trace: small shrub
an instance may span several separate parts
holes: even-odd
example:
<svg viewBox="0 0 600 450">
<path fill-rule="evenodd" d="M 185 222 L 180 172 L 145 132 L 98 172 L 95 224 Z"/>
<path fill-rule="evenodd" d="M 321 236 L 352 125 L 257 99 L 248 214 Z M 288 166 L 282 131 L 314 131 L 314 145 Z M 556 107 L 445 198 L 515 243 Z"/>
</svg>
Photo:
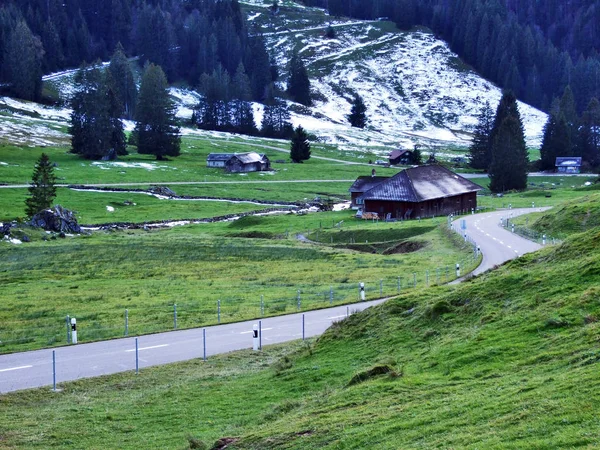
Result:
<svg viewBox="0 0 600 450">
<path fill-rule="evenodd" d="M 348 382 L 347 387 L 362 383 L 378 376 L 388 374 L 393 377 L 397 377 L 402 376 L 401 372 L 399 373 L 394 370 L 390 365 L 386 364 L 381 364 L 373 367 L 367 370 L 360 372 L 353 376 L 351 380 Z"/>
<path fill-rule="evenodd" d="M 433 305 L 430 309 L 429 314 L 431 318 L 435 320 L 444 314 L 452 311 L 452 307 L 450 303 L 446 300 L 440 300 Z"/>
<path fill-rule="evenodd" d="M 189 436 L 188 439 L 187 437 L 189 445 L 189 449 L 194 449 L 207 450 L 208 446 L 202 441 L 196 438 Z"/>
<path fill-rule="evenodd" d="M 560 318 L 551 318 L 546 320 L 545 324 L 545 328 L 562 328 L 567 327 L 571 324 L 568 321 Z"/>
<path fill-rule="evenodd" d="M 273 366 L 275 373 L 276 377 L 282 375 L 285 370 L 289 369 L 293 366 L 292 362 L 288 356 L 284 356 L 283 358 L 276 362 Z"/>
</svg>

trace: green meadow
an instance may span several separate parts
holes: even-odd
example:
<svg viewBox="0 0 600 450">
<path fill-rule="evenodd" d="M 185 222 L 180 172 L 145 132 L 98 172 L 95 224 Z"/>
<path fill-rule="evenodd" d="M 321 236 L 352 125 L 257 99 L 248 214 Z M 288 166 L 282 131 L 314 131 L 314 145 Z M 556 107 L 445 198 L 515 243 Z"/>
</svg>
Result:
<svg viewBox="0 0 600 450">
<path fill-rule="evenodd" d="M 246 351 L 143 370 L 137 377 L 133 372 L 62 384 L 60 393 L 39 389 L 0 396 L 0 426 L 4 448 L 203 448 L 260 449 L 468 448 L 505 449 L 597 448 L 600 444 L 599 428 L 600 294 L 600 228 L 594 227 L 581 234 L 569 234 L 563 243 L 522 257 L 460 285 L 408 291 L 382 305 L 354 315 L 334 325 L 320 339 L 264 348 L 262 353 Z M 554 212 L 549 212 L 543 220 L 563 220 Z M 574 215 L 573 220 L 581 224 L 582 217 Z"/>
</svg>

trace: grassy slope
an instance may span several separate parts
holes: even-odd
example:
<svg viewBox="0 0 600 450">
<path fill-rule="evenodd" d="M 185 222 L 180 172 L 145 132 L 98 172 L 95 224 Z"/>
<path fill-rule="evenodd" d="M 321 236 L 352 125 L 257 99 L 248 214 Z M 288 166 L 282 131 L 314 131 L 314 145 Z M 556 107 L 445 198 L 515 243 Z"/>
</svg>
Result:
<svg viewBox="0 0 600 450">
<path fill-rule="evenodd" d="M 402 275 L 404 286 L 416 271 L 418 288 L 425 286 L 426 269 L 430 274 L 430 283 L 445 281 L 445 268 L 460 262 L 466 267 L 475 265 L 471 250 L 449 240 L 442 219 L 391 224 L 364 222 L 351 218 L 351 211 L 300 216 L 248 217 L 232 223 L 218 223 L 179 227 L 169 230 L 150 232 L 143 231 L 109 232 L 43 242 L 39 231 L 29 235 L 34 241 L 20 246 L 0 241 L 0 353 L 62 344 L 64 340 L 64 316 L 78 317 L 80 341 L 123 336 L 123 314 L 128 308 L 130 335 L 169 330 L 173 325 L 173 303 L 177 304 L 179 328 L 195 327 L 217 323 L 217 300 L 221 300 L 221 321 L 228 322 L 258 317 L 260 313 L 260 297 L 264 296 L 264 311 L 267 316 L 297 311 L 297 293 L 300 289 L 302 310 L 330 306 L 330 287 L 334 292 L 333 304 L 356 301 L 358 281 L 366 282 L 369 298 L 379 297 L 379 281 L 383 279 L 383 296 L 397 293 L 397 277 Z M 345 221 L 344 229 L 373 242 L 393 240 L 397 243 L 408 239 L 425 245 L 414 253 L 378 255 L 323 245 L 316 246 L 296 241 L 295 233 L 324 228 L 323 233 L 341 233 L 330 228 L 341 220 Z"/>
<path fill-rule="evenodd" d="M 195 361 L 143 371 L 141 376 L 126 374 L 68 384 L 59 396 L 42 389 L 0 397 L 0 425 L 4 438 L 2 445 L 24 448 L 98 448 L 184 448 L 190 436 L 210 444 L 224 436 L 242 437 L 231 448 L 257 449 L 280 448 L 520 448 L 597 447 L 599 422 L 600 301 L 600 229 L 571 237 L 561 245 L 528 255 L 456 288 L 438 288 L 400 297 L 336 325 L 313 345 L 268 348 L 264 354 L 242 352 L 211 359 L 205 364 Z M 387 365 L 393 372 L 375 378 L 365 375 L 370 368 Z M 364 374 L 362 383 L 349 383 L 359 373 Z M 75 441 L 71 430 L 81 430 Z"/>
</svg>

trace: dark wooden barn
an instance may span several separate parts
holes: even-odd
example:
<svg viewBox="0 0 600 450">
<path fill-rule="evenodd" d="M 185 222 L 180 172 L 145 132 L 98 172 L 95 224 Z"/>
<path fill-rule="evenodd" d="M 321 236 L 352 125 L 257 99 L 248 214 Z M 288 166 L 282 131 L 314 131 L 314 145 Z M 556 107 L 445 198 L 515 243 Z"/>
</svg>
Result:
<svg viewBox="0 0 600 450">
<path fill-rule="evenodd" d="M 413 152 L 410 150 L 393 150 L 388 156 L 390 166 L 391 165 L 407 165 L 412 164 L 413 158 Z"/>
<path fill-rule="evenodd" d="M 362 198 L 363 194 L 381 183 L 390 177 L 372 176 L 360 176 L 352 185 L 349 190 L 351 194 L 351 209 L 357 209 L 362 207 Z"/>
<path fill-rule="evenodd" d="M 356 203 L 362 202 L 362 208 L 364 212 L 378 213 L 379 217 L 386 217 L 396 219 L 405 219 L 443 215 L 459 211 L 466 211 L 477 207 L 477 192 L 483 188 L 460 176 L 440 165 L 428 165 L 406 169 L 366 191 Z"/>
<path fill-rule="evenodd" d="M 238 154 L 234 154 L 230 159 L 226 161 L 225 166 L 226 171 L 232 173 L 242 173 L 260 171 L 267 171 L 271 169 L 269 158 L 265 155 L 254 152 L 248 152 L 250 153 Z"/>
</svg>

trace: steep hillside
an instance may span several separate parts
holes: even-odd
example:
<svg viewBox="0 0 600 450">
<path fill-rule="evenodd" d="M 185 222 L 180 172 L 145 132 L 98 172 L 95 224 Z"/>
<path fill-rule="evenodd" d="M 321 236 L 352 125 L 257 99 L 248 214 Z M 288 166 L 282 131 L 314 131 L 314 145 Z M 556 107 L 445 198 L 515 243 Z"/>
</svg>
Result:
<svg viewBox="0 0 600 450">
<path fill-rule="evenodd" d="M 275 16 L 268 7 L 273 3 L 258 0 L 242 4 L 251 30 L 257 28 L 264 34 L 269 50 L 275 57 L 281 72 L 279 86 L 285 90 L 288 59 L 296 48 L 307 65 L 316 106 L 308 108 L 290 102 L 294 125 L 301 124 L 324 142 L 338 144 L 344 150 L 373 151 L 383 155 L 393 148 L 410 147 L 418 143 L 427 148 L 466 148 L 481 105 L 487 100 L 495 108 L 501 96 L 501 90 L 476 74 L 427 29 L 418 29 L 411 32 L 400 32 L 392 23 L 383 21 L 359 21 L 329 17 L 322 9 L 306 8 L 292 2 L 284 2 Z M 13 142 L 30 144 L 60 141 L 60 128 L 64 133 L 69 110 L 53 110 L 0 97 L 0 109 L 6 115 L 0 122 L 5 140 Z M 538 147 L 546 115 L 522 102 L 520 108 L 529 145 Z M 73 92 L 73 71 L 65 71 L 44 77 L 45 89 L 67 103 Z M 350 110 L 350 103 L 355 93 L 362 95 L 368 108 L 369 126 L 364 130 L 349 127 L 346 117 Z M 179 107 L 178 116 L 189 120 L 199 95 L 190 90 L 172 88 L 172 94 Z M 329 40 L 324 33 L 331 22 L 337 37 Z M 260 123 L 263 105 L 255 104 L 256 120 Z M 25 130 L 33 120 L 40 126 Z M 447 152 L 446 157 L 458 156 L 453 152 Z M 63 142 L 68 144 L 68 136 L 63 134 Z"/>
<path fill-rule="evenodd" d="M 313 449 L 484 448 L 488 449 L 593 448 L 599 447 L 600 361 L 600 228 L 568 238 L 564 243 L 521 258 L 457 287 L 434 288 L 414 295 L 407 294 L 336 324 L 315 343 L 266 348 L 264 353 L 245 352 L 142 371 L 141 375 L 125 374 L 64 385 L 61 395 L 43 389 L 0 397 L 0 427 L 3 431 L 3 443 L 10 448 L 43 448 L 101 447 L 108 448 L 206 448 L 251 449 Z M 81 430 L 74 439 L 72 429 Z"/>
</svg>

